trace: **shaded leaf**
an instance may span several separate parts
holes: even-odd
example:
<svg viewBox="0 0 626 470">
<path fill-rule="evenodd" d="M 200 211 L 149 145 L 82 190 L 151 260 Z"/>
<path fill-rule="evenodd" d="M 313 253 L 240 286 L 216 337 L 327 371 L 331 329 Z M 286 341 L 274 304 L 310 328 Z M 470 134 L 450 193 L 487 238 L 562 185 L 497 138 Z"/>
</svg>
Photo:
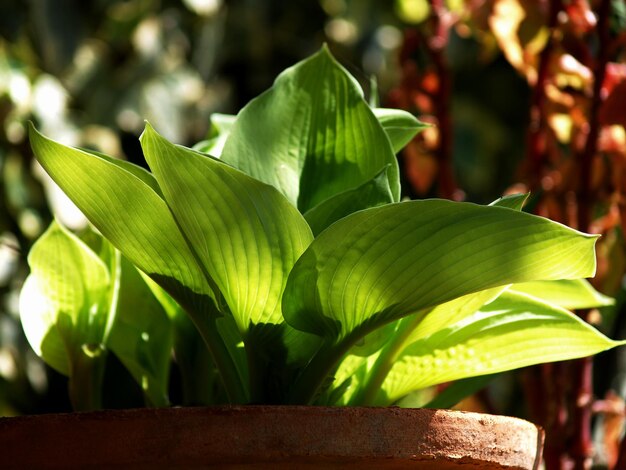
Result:
<svg viewBox="0 0 626 470">
<path fill-rule="evenodd" d="M 172 324 L 164 310 L 134 266 L 123 258 L 121 264 L 119 296 L 116 311 L 116 320 L 109 339 L 110 348 L 130 372 L 142 389 L 149 403 L 153 406 L 167 406 L 169 402 L 168 395 L 170 362 L 173 337 Z"/>
<path fill-rule="evenodd" d="M 316 236 L 327 227 L 336 221 L 356 211 L 393 202 L 393 197 L 389 187 L 387 173 L 387 167 L 380 172 L 371 180 L 354 189 L 338 194 L 326 200 L 304 214 L 305 218 L 309 224 L 314 235 Z"/>
</svg>

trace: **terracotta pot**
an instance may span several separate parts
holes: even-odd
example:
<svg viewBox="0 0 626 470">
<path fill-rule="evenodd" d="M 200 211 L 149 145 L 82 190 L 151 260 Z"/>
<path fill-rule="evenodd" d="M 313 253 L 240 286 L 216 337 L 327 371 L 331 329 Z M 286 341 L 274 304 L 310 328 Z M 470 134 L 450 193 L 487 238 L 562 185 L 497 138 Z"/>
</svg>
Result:
<svg viewBox="0 0 626 470">
<path fill-rule="evenodd" d="M 266 406 L 182 408 L 123 410 L 68 414 L 30 416 L 0 419 L 1 468 L 92 468 L 96 467 L 167 468 L 207 468 L 327 469 L 336 468 L 381 469 L 536 469 L 539 463 L 543 442 L 543 431 L 531 423 L 514 418 L 445 410 L 386 408 L 345 408 Z"/>
</svg>

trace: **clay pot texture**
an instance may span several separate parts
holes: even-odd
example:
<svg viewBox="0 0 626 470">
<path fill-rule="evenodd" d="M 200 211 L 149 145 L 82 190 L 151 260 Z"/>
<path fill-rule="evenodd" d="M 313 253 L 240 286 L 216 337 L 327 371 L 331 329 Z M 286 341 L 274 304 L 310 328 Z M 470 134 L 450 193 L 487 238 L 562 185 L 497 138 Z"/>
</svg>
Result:
<svg viewBox="0 0 626 470">
<path fill-rule="evenodd" d="M 122 410 L 0 418 L 1 468 L 169 468 L 332 469 L 337 468 L 380 469 L 537 469 L 543 445 L 543 431 L 534 424 L 515 418 L 445 410 L 386 408 L 345 408 L 282 406 L 230 406 L 226 407 Z"/>
</svg>

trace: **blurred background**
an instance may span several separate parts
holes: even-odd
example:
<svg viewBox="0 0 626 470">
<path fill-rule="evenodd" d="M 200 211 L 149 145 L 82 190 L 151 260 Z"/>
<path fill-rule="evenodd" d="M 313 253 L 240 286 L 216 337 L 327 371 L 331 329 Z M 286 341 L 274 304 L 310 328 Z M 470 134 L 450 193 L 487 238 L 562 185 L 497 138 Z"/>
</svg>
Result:
<svg viewBox="0 0 626 470">
<path fill-rule="evenodd" d="M 32 120 L 44 134 L 70 145 L 86 147 L 145 165 L 137 139 L 147 118 L 168 140 L 190 146 L 208 136 L 212 112 L 235 114 L 249 100 L 269 87 L 278 73 L 327 44 L 338 59 L 383 106 L 403 108 L 436 125 L 419 135 L 399 156 L 407 198 L 440 197 L 486 204 L 507 192 L 532 191 L 529 210 L 582 230 L 604 235 L 598 246 L 599 271 L 594 286 L 617 299 L 615 307 L 578 313 L 613 338 L 626 338 L 625 298 L 626 154 L 626 6 L 623 0 L 291 0 L 91 0 L 1 0 L 0 5 L 0 416 L 70 410 L 65 379 L 44 365 L 29 348 L 18 324 L 17 298 L 28 269 L 25 258 L 31 246 L 52 220 L 53 213 L 70 228 L 82 228 L 87 222 L 34 162 L 27 138 L 27 121 Z M 626 365 L 623 348 L 590 360 L 542 366 L 497 377 L 490 387 L 460 405 L 464 409 L 519 415 L 541 424 L 547 429 L 546 462 L 549 468 L 614 468 L 623 434 Z M 109 406 L 134 406 L 132 399 L 116 397 L 113 389 Z"/>
</svg>

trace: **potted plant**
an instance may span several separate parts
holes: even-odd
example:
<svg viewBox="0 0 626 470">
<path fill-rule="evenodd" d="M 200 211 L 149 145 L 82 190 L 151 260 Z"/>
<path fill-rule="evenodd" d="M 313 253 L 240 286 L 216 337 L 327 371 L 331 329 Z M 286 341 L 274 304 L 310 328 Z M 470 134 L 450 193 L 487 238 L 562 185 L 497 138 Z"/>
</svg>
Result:
<svg viewBox="0 0 626 470">
<path fill-rule="evenodd" d="M 400 201 L 400 177 L 395 155 L 424 125 L 408 113 L 369 106 L 359 85 L 325 48 L 281 74 L 272 88 L 249 103 L 237 116 L 216 116 L 211 138 L 192 149 L 170 143 L 148 124 L 140 140 L 150 171 L 96 152 L 66 147 L 43 136 L 31 125 L 30 140 L 38 161 L 97 228 L 75 236 L 55 221 L 28 255 L 32 272 L 23 288 L 20 308 L 25 332 L 35 351 L 51 366 L 68 376 L 70 396 L 76 410 L 98 409 L 105 357 L 113 351 L 142 387 L 148 406 L 168 406 L 167 385 L 172 351 L 182 373 L 187 403 L 228 404 L 226 408 L 138 410 L 0 420 L 0 437 L 14 450 L 33 429 L 52 440 L 38 444 L 60 459 L 74 454 L 73 464 L 126 464 L 308 466 L 352 462 L 361 466 L 429 462 L 436 468 L 466 463 L 528 469 L 538 465 L 542 435 L 535 425 L 511 418 L 391 407 L 417 391 L 446 382 L 475 377 L 452 386 L 425 406 L 446 406 L 480 386 L 486 375 L 538 363 L 588 356 L 618 345 L 565 309 L 610 304 L 583 279 L 595 275 L 594 237 L 522 211 L 525 195 L 506 196 L 487 206 L 441 200 Z M 101 441 L 87 446 L 80 438 L 90 435 Z M 107 457 L 113 448 L 126 453 L 121 458 Z M 58 452 L 59 439 L 71 445 Z M 60 423 L 71 425 L 60 435 Z"/>
</svg>

